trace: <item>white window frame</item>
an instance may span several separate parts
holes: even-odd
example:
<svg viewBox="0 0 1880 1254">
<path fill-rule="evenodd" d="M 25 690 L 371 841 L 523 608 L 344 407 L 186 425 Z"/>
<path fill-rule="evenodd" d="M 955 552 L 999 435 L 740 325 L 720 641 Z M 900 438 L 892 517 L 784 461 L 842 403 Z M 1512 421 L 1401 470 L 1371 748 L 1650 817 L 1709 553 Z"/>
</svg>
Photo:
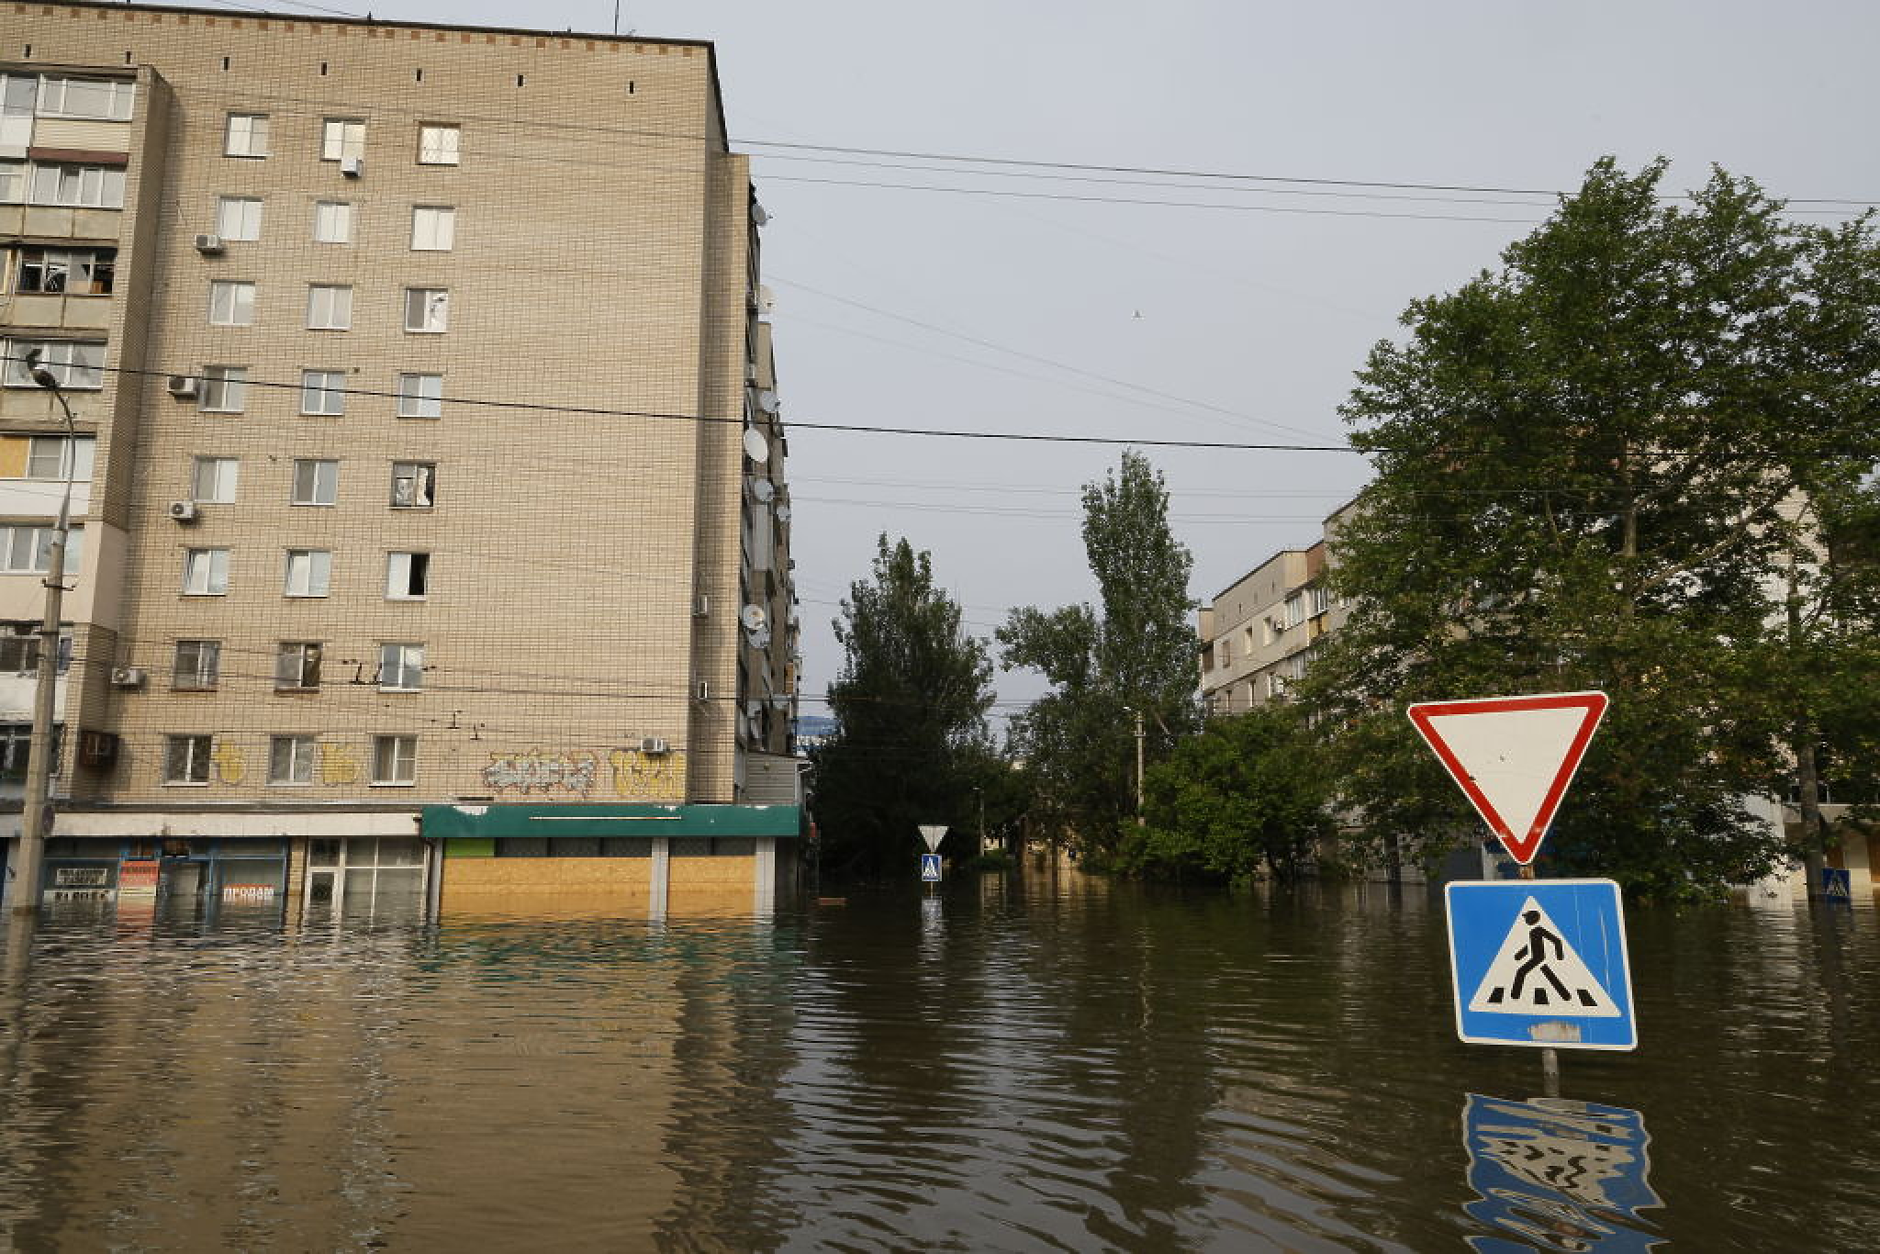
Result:
<svg viewBox="0 0 1880 1254">
<path fill-rule="evenodd" d="M 0 351 L 5 354 L 4 387 L 39 389 L 27 369 L 25 359 L 35 348 L 40 351 L 40 364 L 50 370 L 59 380 L 62 391 L 101 390 L 107 353 L 107 344 L 90 341 L 56 341 L 11 339 L 0 342 Z"/>
<path fill-rule="evenodd" d="M 189 691 L 207 691 L 219 687 L 219 665 L 220 639 L 189 638 L 176 640 L 172 668 L 172 688 Z"/>
<path fill-rule="evenodd" d="M 423 689 L 424 657 L 424 644 L 412 642 L 381 642 L 377 683 L 382 692 L 417 692 Z"/>
<path fill-rule="evenodd" d="M 69 468 L 73 482 L 90 482 L 93 475 L 95 456 L 95 436 L 68 437 L 61 435 L 37 435 L 30 437 L 24 478 L 63 482 Z"/>
<path fill-rule="evenodd" d="M 283 580 L 283 595 L 289 598 L 323 598 L 330 595 L 332 551 L 323 549 L 286 549 Z"/>
<path fill-rule="evenodd" d="M 447 331 L 449 319 L 450 293 L 448 288 L 408 287 L 405 291 L 405 309 L 404 328 L 407 332 L 421 334 L 441 334 Z"/>
<path fill-rule="evenodd" d="M 245 366 L 212 365 L 204 367 L 199 383 L 199 408 L 204 412 L 237 414 L 245 412 L 245 398 L 248 370 Z"/>
<path fill-rule="evenodd" d="M 436 462 L 393 462 L 390 507 L 397 509 L 429 509 L 435 506 Z"/>
<path fill-rule="evenodd" d="M 199 503 L 232 504 L 236 502 L 239 484 L 239 458 L 213 455 L 199 455 L 195 457 L 191 483 L 191 498 Z"/>
<path fill-rule="evenodd" d="M 132 119 L 135 101 L 135 82 L 123 79 L 96 79 L 58 75 L 43 75 L 40 80 L 35 106 L 36 116 L 124 122 Z M 73 107 L 71 88 L 75 85 L 84 88 L 104 88 L 105 103 L 102 111 L 96 108 Z"/>
<path fill-rule="evenodd" d="M 300 413 L 311 416 L 343 416 L 345 411 L 346 375 L 344 371 L 305 369 L 302 373 Z"/>
<path fill-rule="evenodd" d="M 321 200 L 315 202 L 312 232 L 312 241 L 322 243 L 347 244 L 353 243 L 353 203 L 348 201 Z M 323 225 L 327 231 L 323 235 Z"/>
<path fill-rule="evenodd" d="M 427 599 L 430 580 L 431 554 L 427 551 L 390 551 L 387 555 L 385 599 L 397 601 L 422 601 Z M 422 575 L 416 582 L 421 583 L 421 591 L 412 592 L 414 565 L 422 569 Z M 413 559 L 423 559 L 419 563 Z"/>
<path fill-rule="evenodd" d="M 290 499 L 290 505 L 308 507 L 330 507 L 336 505 L 340 462 L 336 459 L 312 458 L 294 459 Z"/>
<path fill-rule="evenodd" d="M 232 280 L 211 280 L 208 313 L 209 326 L 254 326 L 257 285 L 254 281 Z"/>
<path fill-rule="evenodd" d="M 414 205 L 412 209 L 410 248 L 414 251 L 453 251 L 455 206 L 431 205 Z"/>
<path fill-rule="evenodd" d="M 164 764 L 164 782 L 166 786 L 205 786 L 209 784 L 213 753 L 213 736 L 209 734 L 171 734 L 166 736 Z M 182 751 L 180 773 L 178 754 L 179 747 Z"/>
<path fill-rule="evenodd" d="M 442 416 L 443 375 L 433 373 L 399 373 L 396 382 L 396 413 L 399 418 L 436 419 Z"/>
<path fill-rule="evenodd" d="M 123 208 L 126 179 L 125 167 L 89 165 L 70 163 L 33 163 L 30 169 L 28 203 L 39 206 L 86 208 L 119 209 Z"/>
<path fill-rule="evenodd" d="M 228 594 L 231 549 L 223 548 L 193 548 L 185 550 L 182 589 L 184 596 L 220 596 Z"/>
<path fill-rule="evenodd" d="M 454 124 L 431 123 L 419 125 L 417 162 L 421 165 L 456 166 L 461 163 L 461 126 Z"/>
<path fill-rule="evenodd" d="M 260 197 L 218 196 L 216 214 L 216 234 L 225 242 L 256 242 L 261 234 L 264 203 Z"/>
<path fill-rule="evenodd" d="M 317 754 L 317 735 L 290 733 L 270 735 L 267 782 L 271 786 L 300 786 L 313 784 L 313 770 Z"/>
<path fill-rule="evenodd" d="M 317 691 L 321 685 L 324 644 L 318 641 L 280 641 L 277 646 L 274 682 L 276 691 Z"/>
<path fill-rule="evenodd" d="M 269 115 L 261 113 L 231 112 L 226 115 L 225 144 L 224 155 L 229 157 L 250 158 L 266 158 L 269 154 Z"/>
<path fill-rule="evenodd" d="M 351 330 L 353 285 L 316 283 L 308 285 L 307 328 L 315 330 Z"/>
<path fill-rule="evenodd" d="M 374 735 L 372 747 L 372 786 L 415 786 L 417 738 L 414 734 Z"/>
<path fill-rule="evenodd" d="M 321 161 L 337 161 L 347 158 L 363 158 L 365 150 L 366 130 L 366 120 L 354 118 L 326 118 L 322 120 L 321 141 Z"/>
<path fill-rule="evenodd" d="M 31 181 L 28 162 L 17 160 L 0 160 L 0 204 L 22 204 L 26 202 Z"/>
<path fill-rule="evenodd" d="M 51 547 L 58 528 L 51 524 L 14 523 L 0 525 L 0 574 L 43 574 L 49 571 Z M 82 569 L 84 527 L 72 526 L 67 533 L 64 560 L 64 574 L 77 575 Z"/>
</svg>

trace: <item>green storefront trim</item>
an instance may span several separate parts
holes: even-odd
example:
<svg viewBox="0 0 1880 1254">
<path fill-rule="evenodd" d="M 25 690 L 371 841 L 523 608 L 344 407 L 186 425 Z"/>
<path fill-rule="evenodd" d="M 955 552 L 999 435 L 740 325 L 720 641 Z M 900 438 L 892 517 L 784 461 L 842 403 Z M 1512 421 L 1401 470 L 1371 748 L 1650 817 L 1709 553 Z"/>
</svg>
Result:
<svg viewBox="0 0 1880 1254">
<path fill-rule="evenodd" d="M 801 807 L 795 806 L 620 804 L 524 805 L 473 804 L 424 806 L 420 831 L 426 839 L 485 842 L 500 838 L 687 837 L 757 837 L 796 838 L 801 832 Z M 464 854 L 488 856 L 494 848 L 486 846 Z M 458 854 L 454 845 L 446 847 L 449 854 Z"/>
</svg>

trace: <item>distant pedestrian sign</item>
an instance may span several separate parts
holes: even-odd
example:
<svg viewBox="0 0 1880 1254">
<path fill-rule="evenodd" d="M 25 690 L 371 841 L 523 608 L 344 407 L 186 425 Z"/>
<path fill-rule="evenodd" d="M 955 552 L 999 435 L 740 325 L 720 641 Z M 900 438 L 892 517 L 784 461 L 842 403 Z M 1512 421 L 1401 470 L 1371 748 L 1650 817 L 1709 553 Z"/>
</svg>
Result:
<svg viewBox="0 0 1880 1254">
<path fill-rule="evenodd" d="M 1447 886 L 1448 921 L 1458 1034 L 1464 1042 L 1565 1048 L 1631 1050 L 1637 1043 L 1619 886 L 1610 880 L 1456 881 Z"/>
<path fill-rule="evenodd" d="M 1410 721 L 1515 861 L 1525 866 L 1533 860 L 1605 710 L 1609 699 L 1601 692 L 1565 693 L 1419 703 L 1407 708 Z"/>
<path fill-rule="evenodd" d="M 1854 899 L 1854 873 L 1841 867 L 1823 866 L 1821 870 L 1821 897 L 1827 901 L 1843 901 L 1851 904 Z"/>
<path fill-rule="evenodd" d="M 921 865 L 921 878 L 923 882 L 939 882 L 942 878 L 941 856 L 936 853 L 926 853 L 920 855 Z"/>
</svg>

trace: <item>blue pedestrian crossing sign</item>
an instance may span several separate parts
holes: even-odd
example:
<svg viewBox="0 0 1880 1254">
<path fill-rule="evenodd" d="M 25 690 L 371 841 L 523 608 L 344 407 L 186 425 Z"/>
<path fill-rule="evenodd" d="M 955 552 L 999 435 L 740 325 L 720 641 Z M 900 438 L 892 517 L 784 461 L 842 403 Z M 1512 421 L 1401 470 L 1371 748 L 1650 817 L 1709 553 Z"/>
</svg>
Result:
<svg viewBox="0 0 1880 1254">
<path fill-rule="evenodd" d="M 921 861 L 921 881 L 926 882 L 938 882 L 942 879 L 941 856 L 937 853 L 924 853 L 920 855 Z"/>
<path fill-rule="evenodd" d="M 1458 1035 L 1464 1042 L 1558 1048 L 1632 1050 L 1637 1042 L 1619 885 L 1609 880 L 1452 881 L 1447 887 L 1448 922 Z"/>
</svg>

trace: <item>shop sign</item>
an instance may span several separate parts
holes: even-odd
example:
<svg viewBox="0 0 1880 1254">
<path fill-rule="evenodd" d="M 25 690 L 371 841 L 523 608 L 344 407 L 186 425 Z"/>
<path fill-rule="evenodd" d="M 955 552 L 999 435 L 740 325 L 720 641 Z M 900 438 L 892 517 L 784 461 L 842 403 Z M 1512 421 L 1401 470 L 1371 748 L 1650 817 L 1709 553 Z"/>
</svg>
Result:
<svg viewBox="0 0 1880 1254">
<path fill-rule="evenodd" d="M 142 861 L 126 861 L 120 865 L 118 884 L 120 897 L 154 897 L 157 891 L 160 865 L 156 860 Z"/>
<path fill-rule="evenodd" d="M 54 868 L 54 885 L 59 888 L 88 888 L 105 887 L 108 883 L 109 868 L 101 866 L 68 867 Z"/>
<path fill-rule="evenodd" d="M 222 900 L 226 902 L 263 902 L 272 900 L 276 893 L 276 887 L 271 884 L 228 884 L 223 887 Z"/>
</svg>

